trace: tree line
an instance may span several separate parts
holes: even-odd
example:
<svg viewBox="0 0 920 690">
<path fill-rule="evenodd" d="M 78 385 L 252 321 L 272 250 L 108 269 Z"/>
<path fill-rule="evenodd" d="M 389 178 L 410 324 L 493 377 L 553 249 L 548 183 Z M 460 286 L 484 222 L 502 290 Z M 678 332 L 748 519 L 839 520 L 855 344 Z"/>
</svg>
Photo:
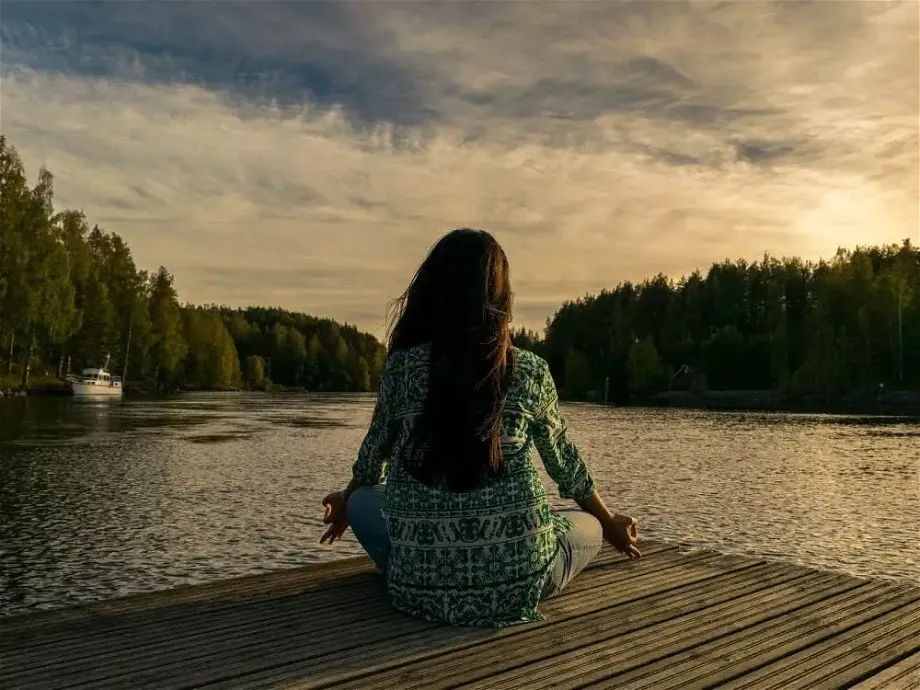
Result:
<svg viewBox="0 0 920 690">
<path fill-rule="evenodd" d="M 6 385 L 27 387 L 35 374 L 44 379 L 63 379 L 68 373 L 102 365 L 108 357 L 112 372 L 157 390 L 184 388 L 208 389 L 293 387 L 321 391 L 375 391 L 385 357 L 385 348 L 372 336 L 334 321 L 278 309 L 180 305 L 171 274 L 163 267 L 152 273 L 137 269 L 128 245 L 115 233 L 90 226 L 82 211 L 53 209 L 53 175 L 43 167 L 34 186 L 29 185 L 21 159 L 14 148 L 0 135 L 0 377 Z"/>
<path fill-rule="evenodd" d="M 637 284 L 626 282 L 596 295 L 566 302 L 548 322 L 544 337 L 528 331 L 515 332 L 515 343 L 544 355 L 567 398 L 602 398 L 606 386 L 610 400 L 619 401 L 666 390 L 771 390 L 797 394 L 841 395 L 861 391 L 920 390 L 920 250 L 907 239 L 900 245 L 840 249 L 832 259 L 815 262 L 766 256 L 758 262 L 726 261 L 713 264 L 705 274 L 699 271 L 675 281 L 662 274 Z"/>
<path fill-rule="evenodd" d="M 765 256 L 760 262 L 724 261 L 676 280 L 660 275 L 640 283 L 624 282 L 599 294 L 565 302 L 548 322 L 543 335 L 522 329 L 514 333 L 514 342 L 545 357 L 564 396 L 574 399 L 601 398 L 606 388 L 610 400 L 621 401 L 665 390 L 776 390 L 797 393 L 838 394 L 879 388 L 920 390 L 920 250 L 907 239 L 900 245 L 840 250 L 832 259 L 815 262 Z M 351 326 L 281 309 L 180 305 L 171 274 L 163 267 L 152 273 L 137 269 L 128 246 L 118 235 L 90 225 L 81 211 L 53 209 L 53 175 L 42 167 L 36 184 L 30 187 L 17 151 L 0 135 L 0 379 L 26 386 L 33 371 L 57 380 L 86 366 L 99 366 L 108 355 L 113 372 L 163 391 L 178 388 L 222 389 L 243 386 L 269 389 L 277 385 L 323 391 L 375 391 L 387 352 L 381 342 Z"/>
</svg>

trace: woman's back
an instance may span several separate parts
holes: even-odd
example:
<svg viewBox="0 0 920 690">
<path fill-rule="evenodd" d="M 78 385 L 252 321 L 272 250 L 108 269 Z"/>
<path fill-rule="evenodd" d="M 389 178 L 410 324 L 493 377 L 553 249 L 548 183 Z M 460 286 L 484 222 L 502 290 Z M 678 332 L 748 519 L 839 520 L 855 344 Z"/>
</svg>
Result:
<svg viewBox="0 0 920 690">
<path fill-rule="evenodd" d="M 371 425 L 346 488 L 325 497 L 327 530 L 320 542 L 337 540 L 350 525 L 361 543 L 387 578 L 392 601 L 397 608 L 428 619 L 459 624 L 497 627 L 539 619 L 537 602 L 559 593 L 599 550 L 602 536 L 630 557 L 638 556 L 634 519 L 612 514 L 602 501 L 575 446 L 567 440 L 555 386 L 546 363 L 536 355 L 511 347 L 510 323 L 513 298 L 506 255 L 493 236 L 482 230 L 459 229 L 446 234 L 434 246 L 397 302 L 389 340 L 389 352 Z M 563 497 L 573 498 L 581 509 L 566 515 L 551 509 L 534 463 L 535 447 Z"/>
<path fill-rule="evenodd" d="M 557 546 L 557 536 L 571 528 L 567 519 L 551 511 L 534 462 L 535 446 L 563 496 L 579 498 L 593 494 L 594 485 L 574 445 L 566 441 L 554 385 L 547 364 L 533 353 L 517 349 L 513 350 L 513 368 L 502 416 L 502 471 L 479 489 L 459 493 L 421 483 L 402 459 L 407 445 L 412 443 L 412 428 L 428 399 L 431 347 L 424 345 L 391 353 L 382 378 L 377 414 L 354 467 L 355 477 L 367 484 L 386 481 L 386 524 L 392 544 L 387 575 L 393 605 L 414 615 L 466 625 L 500 626 L 538 619 L 537 608 Z"/>
</svg>

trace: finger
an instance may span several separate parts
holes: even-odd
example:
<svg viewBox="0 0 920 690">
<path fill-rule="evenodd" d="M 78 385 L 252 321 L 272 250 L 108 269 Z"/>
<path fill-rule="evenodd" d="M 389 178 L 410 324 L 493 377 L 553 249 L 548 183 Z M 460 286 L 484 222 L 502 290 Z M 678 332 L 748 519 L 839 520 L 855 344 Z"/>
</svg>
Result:
<svg viewBox="0 0 920 690">
<path fill-rule="evenodd" d="M 641 552 L 634 546 L 630 546 L 629 549 L 629 557 L 632 558 L 640 558 L 641 556 Z"/>
<path fill-rule="evenodd" d="M 336 523 L 331 525 L 328 530 L 329 536 L 329 543 L 331 544 L 340 538 L 343 531 L 340 526 L 340 525 Z"/>
<path fill-rule="evenodd" d="M 320 542 L 321 544 L 326 543 L 326 541 L 331 539 L 333 533 L 334 527 L 329 527 L 326 531 L 321 538 Z"/>
</svg>

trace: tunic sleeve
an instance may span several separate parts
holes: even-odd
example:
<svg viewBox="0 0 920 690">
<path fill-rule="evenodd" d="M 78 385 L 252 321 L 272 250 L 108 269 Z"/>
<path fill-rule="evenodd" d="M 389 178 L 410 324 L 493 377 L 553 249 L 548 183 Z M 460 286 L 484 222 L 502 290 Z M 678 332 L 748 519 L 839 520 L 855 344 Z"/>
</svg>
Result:
<svg viewBox="0 0 920 690">
<path fill-rule="evenodd" d="M 394 368 L 389 357 L 381 374 L 379 390 L 370 426 L 359 450 L 357 458 L 353 466 L 353 479 L 358 485 L 369 486 L 385 482 L 387 468 L 394 439 L 394 428 L 391 422 L 392 414 L 388 406 L 392 398 L 391 391 L 393 386 Z"/>
<path fill-rule="evenodd" d="M 538 374 L 541 378 L 540 385 L 540 401 L 539 408 L 531 424 L 531 436 L 548 473 L 558 486 L 561 498 L 584 499 L 590 497 L 595 490 L 595 485 L 577 447 L 567 436 L 566 425 L 558 406 L 558 394 L 548 366 L 544 362 Z"/>
</svg>

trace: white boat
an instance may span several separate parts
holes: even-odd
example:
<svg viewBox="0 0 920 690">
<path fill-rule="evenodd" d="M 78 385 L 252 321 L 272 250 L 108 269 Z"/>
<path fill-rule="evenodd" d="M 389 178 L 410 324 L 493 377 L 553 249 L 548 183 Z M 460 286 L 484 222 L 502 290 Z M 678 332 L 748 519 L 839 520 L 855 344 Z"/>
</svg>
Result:
<svg viewBox="0 0 920 690">
<path fill-rule="evenodd" d="M 80 376 L 72 376 L 68 378 L 75 397 L 88 398 L 105 398 L 116 397 L 121 398 L 123 394 L 123 388 L 121 378 L 117 376 L 112 376 L 106 369 L 108 362 L 108 357 L 102 368 L 87 368 L 83 370 Z"/>
</svg>

